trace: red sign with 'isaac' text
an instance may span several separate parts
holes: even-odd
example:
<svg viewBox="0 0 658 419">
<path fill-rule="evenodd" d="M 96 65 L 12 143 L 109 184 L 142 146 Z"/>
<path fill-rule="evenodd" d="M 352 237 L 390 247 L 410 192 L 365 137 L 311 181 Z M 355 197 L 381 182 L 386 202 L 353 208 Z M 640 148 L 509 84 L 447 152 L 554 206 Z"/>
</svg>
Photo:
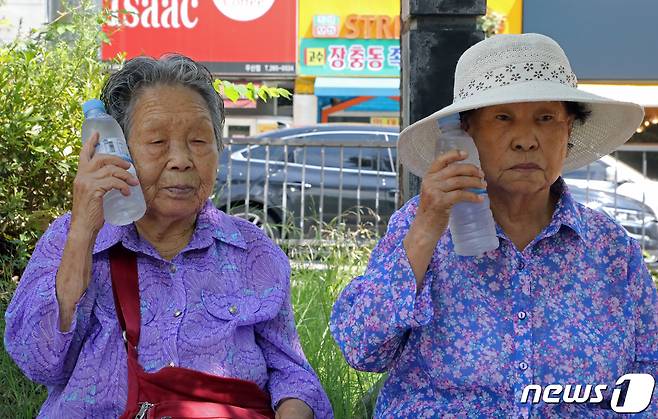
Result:
<svg viewBox="0 0 658 419">
<path fill-rule="evenodd" d="M 226 74 L 271 74 L 294 75 L 296 51 L 296 0 L 105 0 L 104 5 L 112 11 L 112 18 L 103 30 L 110 36 L 111 44 L 102 46 L 102 59 L 109 59 L 124 51 L 129 59 L 144 54 L 157 57 L 170 52 L 180 53 L 205 64 L 212 72 Z"/>
</svg>

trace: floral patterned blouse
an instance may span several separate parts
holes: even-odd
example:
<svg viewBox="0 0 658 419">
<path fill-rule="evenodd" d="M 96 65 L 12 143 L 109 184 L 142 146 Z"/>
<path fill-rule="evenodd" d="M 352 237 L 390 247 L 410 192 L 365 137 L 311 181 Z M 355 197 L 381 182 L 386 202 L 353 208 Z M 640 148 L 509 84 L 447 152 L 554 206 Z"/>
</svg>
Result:
<svg viewBox="0 0 658 419">
<path fill-rule="evenodd" d="M 651 374 L 658 382 L 658 293 L 642 257 L 639 243 L 611 218 L 574 201 L 563 179 L 559 178 L 551 189 L 560 197 L 549 225 L 522 250 L 518 250 L 496 223 L 500 247 L 477 258 L 455 255 L 449 229 L 442 235 L 433 254 L 422 288 L 417 290 L 413 272 L 402 242 L 418 208 L 419 196 L 413 198 L 391 217 L 387 232 L 373 251 L 366 272 L 350 282 L 335 303 L 331 318 L 331 332 L 349 364 L 360 370 L 389 373 L 377 400 L 375 416 L 383 418 L 496 417 L 619 417 L 611 408 L 610 398 L 619 377 L 632 372 Z M 560 398 L 559 403 L 533 402 L 520 403 L 524 386 L 537 383 L 542 389 L 551 384 L 608 385 L 601 403 L 567 404 Z M 654 390 L 652 404 L 637 416 L 658 418 L 658 390 Z"/>
<path fill-rule="evenodd" d="M 71 331 L 59 332 L 59 314 L 55 291 L 55 278 L 66 240 L 71 214 L 58 218 L 41 237 L 20 281 L 18 288 L 6 313 L 5 348 L 28 378 L 48 386 L 48 397 L 41 409 L 40 418 L 117 418 L 125 408 L 127 393 L 127 367 L 126 352 L 114 305 L 109 268 L 108 248 L 119 242 L 137 254 L 141 309 L 141 332 L 138 347 L 139 361 L 147 372 L 154 372 L 168 365 L 194 369 L 206 373 L 252 381 L 271 395 L 273 407 L 285 398 L 300 398 L 313 409 L 316 418 L 332 418 L 332 409 L 316 375 L 304 356 L 295 327 L 290 298 L 290 265 L 284 253 L 255 225 L 217 210 L 208 199 L 198 218 L 191 242 L 170 261 L 163 259 L 149 242 L 141 239 L 133 225 L 118 227 L 107 224 L 99 231 L 93 251 L 92 277 L 89 287 L 78 302 Z"/>
</svg>

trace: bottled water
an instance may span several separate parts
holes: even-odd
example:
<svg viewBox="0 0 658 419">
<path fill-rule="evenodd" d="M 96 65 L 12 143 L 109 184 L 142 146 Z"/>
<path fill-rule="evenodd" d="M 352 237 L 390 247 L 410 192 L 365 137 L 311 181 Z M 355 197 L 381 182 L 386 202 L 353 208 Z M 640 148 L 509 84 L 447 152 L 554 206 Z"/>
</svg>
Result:
<svg viewBox="0 0 658 419">
<path fill-rule="evenodd" d="M 95 151 L 98 153 L 115 155 L 131 163 L 128 171 L 135 177 L 136 173 L 121 127 L 116 120 L 106 113 L 103 102 L 97 99 L 92 99 L 82 105 L 85 118 L 82 127 L 82 142 L 87 141 L 96 130 L 101 135 Z M 141 218 L 147 210 L 141 186 L 130 186 L 130 196 L 125 196 L 117 189 L 110 190 L 103 196 L 103 204 L 104 218 L 108 223 L 116 225 L 127 225 Z"/>
<path fill-rule="evenodd" d="M 486 189 L 468 189 L 470 191 L 484 196 L 484 201 L 479 203 L 469 202 L 459 202 L 452 207 L 449 222 L 449 226 L 456 254 L 464 256 L 478 256 L 487 251 L 498 248 L 499 243 Z M 438 123 L 441 134 L 441 140 L 437 141 L 436 149 L 437 155 L 453 149 L 465 150 L 468 154 L 466 159 L 455 164 L 469 163 L 480 167 L 479 155 L 473 139 L 462 129 L 458 113 L 441 119 Z"/>
</svg>

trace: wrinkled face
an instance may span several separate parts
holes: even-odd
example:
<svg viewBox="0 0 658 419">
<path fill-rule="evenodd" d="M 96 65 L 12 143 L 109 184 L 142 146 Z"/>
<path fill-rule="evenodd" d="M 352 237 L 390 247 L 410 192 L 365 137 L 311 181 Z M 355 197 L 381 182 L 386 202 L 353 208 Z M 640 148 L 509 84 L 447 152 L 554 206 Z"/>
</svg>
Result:
<svg viewBox="0 0 658 419">
<path fill-rule="evenodd" d="M 130 134 L 128 142 L 147 205 L 147 216 L 150 215 L 173 220 L 195 215 L 202 207 L 212 192 L 218 165 L 218 151 L 210 114 L 207 106 L 201 95 L 192 89 L 178 85 L 159 85 L 146 88 L 140 92 L 133 106 Z"/>
<path fill-rule="evenodd" d="M 489 106 L 471 112 L 463 126 L 466 131 L 472 136 L 478 149 L 482 169 L 485 173 L 489 190 L 510 193 L 533 193 L 550 186 L 560 175 L 567 152 L 567 144 L 570 134 L 573 117 L 568 114 L 563 102 L 527 102 Z M 527 166 L 516 166 L 524 163 Z"/>
</svg>

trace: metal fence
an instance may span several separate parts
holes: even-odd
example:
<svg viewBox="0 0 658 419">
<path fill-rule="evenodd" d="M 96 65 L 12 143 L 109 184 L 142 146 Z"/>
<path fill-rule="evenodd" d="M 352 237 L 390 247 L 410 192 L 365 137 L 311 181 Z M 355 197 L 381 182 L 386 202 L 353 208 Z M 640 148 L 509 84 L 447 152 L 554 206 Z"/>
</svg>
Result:
<svg viewBox="0 0 658 419">
<path fill-rule="evenodd" d="M 244 217 L 261 226 L 278 241 L 302 241 L 327 239 L 323 235 L 323 226 L 330 226 L 353 230 L 371 231 L 376 236 L 384 233 L 388 220 L 398 206 L 399 196 L 396 150 L 397 136 L 386 134 L 379 140 L 364 140 L 326 141 L 320 135 L 316 138 L 226 138 L 214 203 L 224 211 Z M 609 156 L 616 160 L 604 162 L 607 157 L 582 169 L 571 178 L 568 174 L 564 176 L 572 189 L 580 193 L 575 199 L 593 208 L 604 210 L 614 217 L 635 237 L 641 241 L 643 248 L 658 255 L 658 224 L 655 219 L 658 208 L 658 190 L 651 190 L 649 174 L 658 177 L 658 144 L 635 144 L 623 146 Z M 629 168 L 619 161 L 620 156 L 642 170 L 631 170 L 636 179 L 629 182 Z"/>
<path fill-rule="evenodd" d="M 225 167 L 220 169 L 219 183 L 223 182 L 214 198 L 217 206 L 228 212 L 243 216 L 264 224 L 275 220 L 279 239 L 290 239 L 317 238 L 321 226 L 330 225 L 352 229 L 370 229 L 382 233 L 399 200 L 395 152 L 397 144 L 393 141 L 363 140 L 335 141 L 311 140 L 303 138 L 282 139 L 278 138 L 226 138 L 223 163 Z"/>
</svg>

